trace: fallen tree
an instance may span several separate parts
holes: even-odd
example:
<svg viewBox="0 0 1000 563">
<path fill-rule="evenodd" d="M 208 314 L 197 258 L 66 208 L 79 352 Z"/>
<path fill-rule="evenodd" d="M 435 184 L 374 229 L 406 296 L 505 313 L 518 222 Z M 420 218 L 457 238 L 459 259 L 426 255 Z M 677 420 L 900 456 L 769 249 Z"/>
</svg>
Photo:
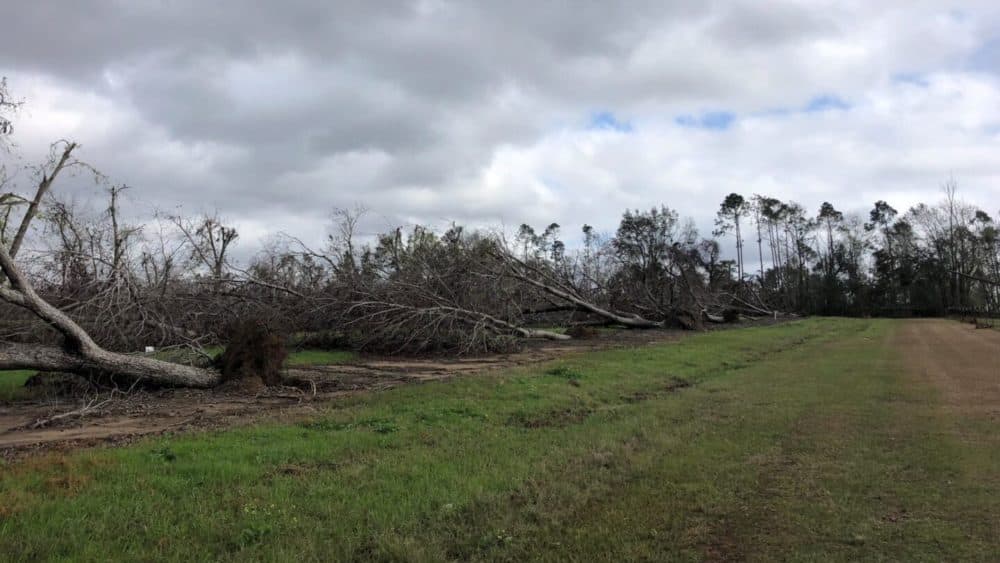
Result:
<svg viewBox="0 0 1000 563">
<path fill-rule="evenodd" d="M 507 335 L 528 338 L 537 338 L 553 340 L 569 340 L 571 336 L 546 330 L 522 327 L 485 313 L 446 305 L 414 306 L 398 303 L 379 301 L 361 301 L 351 305 L 346 312 L 347 316 L 355 319 L 348 324 L 362 324 L 375 332 L 371 335 L 388 340 L 387 334 L 398 333 L 399 349 L 426 349 L 439 332 L 457 330 L 467 334 L 460 351 L 471 350 L 490 337 Z M 487 346 L 477 346 L 488 352 Z"/>
<path fill-rule="evenodd" d="M 540 290 L 545 294 L 564 304 L 553 306 L 548 310 L 565 310 L 585 312 L 603 319 L 598 324 L 619 325 L 627 328 L 638 329 L 665 328 L 673 322 L 689 329 L 699 328 L 702 321 L 717 323 L 725 322 L 722 315 L 710 313 L 697 297 L 685 271 L 681 267 L 672 277 L 676 279 L 675 287 L 687 297 L 686 303 L 671 303 L 667 305 L 650 300 L 657 307 L 651 310 L 663 317 L 655 320 L 633 313 L 619 311 L 597 304 L 581 295 L 571 281 L 561 279 L 547 263 L 535 264 L 517 257 L 503 245 L 497 245 L 491 252 L 505 275 Z M 683 261 L 683 257 L 674 257 L 679 261 Z"/>
<path fill-rule="evenodd" d="M 21 343 L 0 343 L 0 369 L 27 369 L 65 372 L 91 377 L 99 374 L 125 377 L 158 385 L 197 387 L 210 387 L 221 382 L 221 374 L 213 370 L 162 361 L 142 356 L 135 356 L 108 351 L 100 346 L 76 323 L 66 314 L 40 297 L 25 276 L 17 267 L 10 253 L 4 245 L 0 245 L 0 270 L 8 282 L 0 287 L 0 300 L 27 310 L 63 336 L 63 346 L 36 345 Z"/>
<path fill-rule="evenodd" d="M 33 220 L 37 216 L 42 201 L 61 172 L 70 167 L 82 165 L 72 157 L 78 145 L 72 142 L 61 141 L 62 149 L 51 163 L 51 168 L 43 170 L 33 198 L 29 202 L 9 247 L 0 240 L 0 301 L 26 310 L 62 336 L 62 346 L 16 342 L 0 342 L 0 370 L 24 369 L 73 373 L 88 378 L 100 376 L 116 376 L 157 385 L 195 387 L 210 387 L 221 382 L 221 374 L 213 370 L 109 351 L 97 344 L 91 336 L 65 312 L 54 306 L 39 295 L 28 278 L 17 266 L 15 258 L 21 248 Z M 7 205 L 14 205 L 17 199 L 5 198 Z"/>
<path fill-rule="evenodd" d="M 508 275 L 537 288 L 550 295 L 568 303 L 576 309 L 591 313 L 614 323 L 631 328 L 657 328 L 665 326 L 663 322 L 652 321 L 636 315 L 627 315 L 602 308 L 584 299 L 570 286 L 555 279 L 544 269 L 530 265 L 504 249 L 499 249 L 494 252 L 494 256 L 507 267 Z"/>
</svg>

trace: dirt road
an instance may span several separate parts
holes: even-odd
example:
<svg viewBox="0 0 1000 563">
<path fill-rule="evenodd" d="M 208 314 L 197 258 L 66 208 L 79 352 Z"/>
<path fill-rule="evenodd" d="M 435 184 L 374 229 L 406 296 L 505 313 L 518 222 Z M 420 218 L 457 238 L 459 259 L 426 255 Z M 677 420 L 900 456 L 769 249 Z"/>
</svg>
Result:
<svg viewBox="0 0 1000 563">
<path fill-rule="evenodd" d="M 956 414 L 985 416 L 1000 422 L 1000 331 L 989 329 L 976 329 L 973 325 L 945 319 L 907 320 L 896 334 L 894 343 L 903 355 L 904 362 L 914 375 L 941 391 L 943 406 Z"/>
</svg>

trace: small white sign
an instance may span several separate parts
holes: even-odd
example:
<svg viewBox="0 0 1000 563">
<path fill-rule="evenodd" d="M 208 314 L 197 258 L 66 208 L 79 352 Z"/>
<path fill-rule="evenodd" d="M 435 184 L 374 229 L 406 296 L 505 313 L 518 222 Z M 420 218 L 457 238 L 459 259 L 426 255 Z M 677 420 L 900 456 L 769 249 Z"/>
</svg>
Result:
<svg viewBox="0 0 1000 563">
<path fill-rule="evenodd" d="M 153 353 L 155 352 L 155 348 L 152 346 L 146 346 L 145 349 L 145 353 Z"/>
</svg>

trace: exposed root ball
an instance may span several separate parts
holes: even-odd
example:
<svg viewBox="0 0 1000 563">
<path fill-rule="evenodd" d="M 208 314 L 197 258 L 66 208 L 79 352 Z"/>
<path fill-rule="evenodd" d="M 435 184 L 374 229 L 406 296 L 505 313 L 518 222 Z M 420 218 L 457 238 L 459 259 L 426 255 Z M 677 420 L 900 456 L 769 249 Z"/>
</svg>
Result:
<svg viewBox="0 0 1000 563">
<path fill-rule="evenodd" d="M 566 330 L 566 334 L 577 339 L 591 339 L 598 338 L 600 333 L 595 327 L 579 325 L 570 327 Z"/>
<path fill-rule="evenodd" d="M 235 323 L 230 330 L 229 341 L 223 354 L 219 357 L 218 362 L 224 381 L 247 378 L 258 377 L 268 386 L 279 385 L 282 381 L 282 366 L 288 354 L 284 343 L 284 339 L 270 330 L 262 320 L 248 320 Z"/>
</svg>

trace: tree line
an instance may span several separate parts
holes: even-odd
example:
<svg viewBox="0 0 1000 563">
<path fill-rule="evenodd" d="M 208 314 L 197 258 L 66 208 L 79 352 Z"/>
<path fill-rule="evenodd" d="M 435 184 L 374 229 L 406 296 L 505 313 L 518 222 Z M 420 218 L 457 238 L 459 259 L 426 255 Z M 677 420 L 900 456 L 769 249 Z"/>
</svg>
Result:
<svg viewBox="0 0 1000 563">
<path fill-rule="evenodd" d="M 735 233 L 737 252 L 735 259 L 736 279 L 757 286 L 767 302 L 780 309 L 806 314 L 842 315 L 941 316 L 953 311 L 969 311 L 995 315 L 998 309 L 997 281 L 1000 277 L 1000 267 L 997 224 L 989 212 L 958 199 L 958 184 L 952 178 L 942 185 L 942 200 L 934 204 L 921 203 L 901 212 L 884 200 L 875 201 L 867 214 L 845 214 L 826 201 L 812 215 L 801 205 L 761 195 L 745 198 L 738 194 L 729 194 L 719 207 L 716 234 Z M 756 246 L 757 272 L 744 272 L 745 232 L 749 231 L 751 244 Z"/>
</svg>

